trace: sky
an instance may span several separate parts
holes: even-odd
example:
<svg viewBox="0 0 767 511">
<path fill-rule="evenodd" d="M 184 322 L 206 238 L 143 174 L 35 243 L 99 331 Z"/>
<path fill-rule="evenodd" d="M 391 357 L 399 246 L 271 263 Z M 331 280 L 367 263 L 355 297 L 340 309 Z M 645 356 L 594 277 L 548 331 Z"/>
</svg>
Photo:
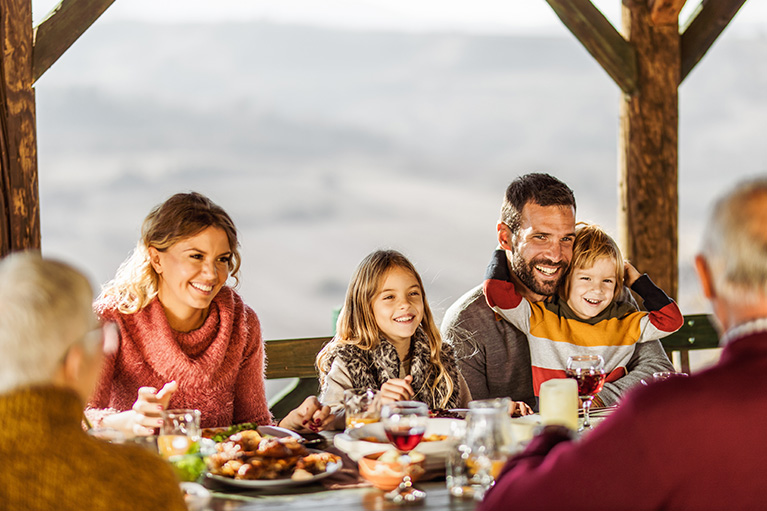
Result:
<svg viewBox="0 0 767 511">
<path fill-rule="evenodd" d="M 116 0 L 101 18 L 100 23 L 113 21 L 134 20 L 162 23 L 177 22 L 266 21 L 358 30 L 443 31 L 506 34 L 530 34 L 561 33 L 562 25 L 545 0 Z M 748 0 L 728 29 L 742 33 L 767 34 L 767 3 L 762 0 Z M 616 26 L 620 25 L 620 0 L 592 0 L 595 4 Z M 39 23 L 59 2 L 55 0 L 32 0 L 34 24 Z M 700 2 L 696 0 L 689 0 L 679 19 L 686 20 Z"/>
</svg>

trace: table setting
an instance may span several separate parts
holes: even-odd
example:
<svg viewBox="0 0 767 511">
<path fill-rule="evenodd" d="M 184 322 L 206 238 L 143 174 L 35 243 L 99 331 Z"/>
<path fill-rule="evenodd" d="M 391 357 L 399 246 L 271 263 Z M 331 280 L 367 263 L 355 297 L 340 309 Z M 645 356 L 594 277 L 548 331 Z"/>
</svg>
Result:
<svg viewBox="0 0 767 511">
<path fill-rule="evenodd" d="M 540 400 L 541 413 L 519 417 L 509 417 L 509 398 L 472 401 L 467 409 L 429 411 L 424 403 L 404 401 L 381 405 L 374 390 L 368 389 L 351 393 L 348 399 L 347 428 L 342 432 L 326 431 L 302 434 L 274 426 L 243 424 L 220 428 L 201 429 L 199 412 L 195 410 L 166 410 L 163 414 L 163 425 L 151 446 L 175 468 L 180 479 L 190 511 L 215 511 L 223 509 L 280 509 L 288 503 L 315 507 L 333 495 L 363 502 L 365 509 L 387 509 L 414 502 L 424 502 L 427 509 L 448 503 L 452 509 L 473 509 L 493 484 L 506 460 L 521 450 L 543 426 L 553 423 L 588 432 L 586 417 L 579 418 L 579 399 L 589 395 L 574 373 L 572 378 L 551 380 L 542 384 Z M 615 408 L 591 411 L 592 428 Z M 584 370 L 599 373 L 598 369 L 589 366 Z"/>
</svg>

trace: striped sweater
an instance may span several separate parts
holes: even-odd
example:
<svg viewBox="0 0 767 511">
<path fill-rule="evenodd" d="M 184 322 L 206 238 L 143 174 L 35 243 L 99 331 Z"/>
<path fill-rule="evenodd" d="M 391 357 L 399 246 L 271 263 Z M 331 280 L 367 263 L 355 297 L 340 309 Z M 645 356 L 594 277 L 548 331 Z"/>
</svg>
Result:
<svg viewBox="0 0 767 511">
<path fill-rule="evenodd" d="M 531 303 L 519 294 L 512 283 L 505 252 L 497 249 L 488 268 L 484 285 L 484 293 L 489 306 L 498 314 L 526 334 L 530 347 L 534 393 L 538 397 L 541 383 L 550 379 L 564 377 L 568 357 L 574 355 L 601 355 L 605 360 L 606 382 L 616 381 L 627 373 L 626 366 L 634 351 L 636 343 L 660 339 L 679 329 L 683 323 L 683 317 L 676 303 L 654 284 L 645 273 L 632 285 L 632 289 L 643 299 L 647 312 L 637 310 L 630 304 L 622 302 L 613 302 L 597 316 L 588 320 L 579 319 L 565 301 L 554 295 L 549 301 Z"/>
</svg>

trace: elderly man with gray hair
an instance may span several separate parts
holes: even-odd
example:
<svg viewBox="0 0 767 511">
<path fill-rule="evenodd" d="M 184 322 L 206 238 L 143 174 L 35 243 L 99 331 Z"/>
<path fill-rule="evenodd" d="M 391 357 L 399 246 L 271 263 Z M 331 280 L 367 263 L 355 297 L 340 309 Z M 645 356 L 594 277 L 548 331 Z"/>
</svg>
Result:
<svg viewBox="0 0 767 511">
<path fill-rule="evenodd" d="M 674 378 L 636 389 L 627 396 L 616 412 L 580 442 L 569 442 L 569 431 L 551 426 L 533 440 L 523 453 L 509 461 L 479 509 L 483 511 L 506 509 L 512 501 L 514 509 L 664 509 L 669 510 L 764 509 L 767 505 L 767 490 L 764 484 L 764 461 L 767 457 L 767 444 L 764 440 L 767 417 L 767 227 L 767 177 L 741 184 L 718 202 L 705 230 L 703 245 L 695 263 L 705 296 L 710 300 L 724 350 L 716 366 L 687 378 Z"/>
<path fill-rule="evenodd" d="M 137 445 L 112 445 L 88 435 L 81 426 L 84 404 L 98 379 L 106 337 L 92 310 L 93 292 L 88 280 L 76 270 L 65 264 L 44 259 L 32 252 L 10 255 L 0 262 L 0 462 L 3 466 L 0 481 L 0 508 L 11 510 L 155 510 L 184 511 L 186 507 L 177 481 L 170 466 L 156 455 Z M 112 348 L 116 349 L 117 335 L 112 336 Z"/>
</svg>

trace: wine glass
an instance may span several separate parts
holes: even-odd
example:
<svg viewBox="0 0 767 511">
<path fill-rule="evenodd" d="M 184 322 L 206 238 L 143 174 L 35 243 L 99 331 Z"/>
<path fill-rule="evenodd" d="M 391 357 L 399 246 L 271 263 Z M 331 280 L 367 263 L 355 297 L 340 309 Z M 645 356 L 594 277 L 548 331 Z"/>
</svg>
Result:
<svg viewBox="0 0 767 511">
<path fill-rule="evenodd" d="M 587 429 L 592 429 L 589 418 L 590 407 L 595 394 L 601 391 L 606 377 L 603 358 L 599 355 L 585 355 L 581 356 L 570 356 L 568 359 L 566 373 L 567 377 L 576 380 L 578 388 L 578 394 L 583 403 L 584 415 L 584 421 L 579 431 L 583 431 Z"/>
<path fill-rule="evenodd" d="M 398 503 L 421 501 L 427 495 L 423 491 L 413 488 L 410 473 L 410 461 L 409 452 L 419 444 L 425 433 L 427 420 L 429 414 L 427 405 L 421 402 L 413 401 L 402 401 L 385 404 L 381 410 L 381 418 L 387 438 L 396 447 L 400 454 L 399 463 L 403 470 L 404 474 L 399 486 L 385 495 L 386 499 Z"/>
</svg>

